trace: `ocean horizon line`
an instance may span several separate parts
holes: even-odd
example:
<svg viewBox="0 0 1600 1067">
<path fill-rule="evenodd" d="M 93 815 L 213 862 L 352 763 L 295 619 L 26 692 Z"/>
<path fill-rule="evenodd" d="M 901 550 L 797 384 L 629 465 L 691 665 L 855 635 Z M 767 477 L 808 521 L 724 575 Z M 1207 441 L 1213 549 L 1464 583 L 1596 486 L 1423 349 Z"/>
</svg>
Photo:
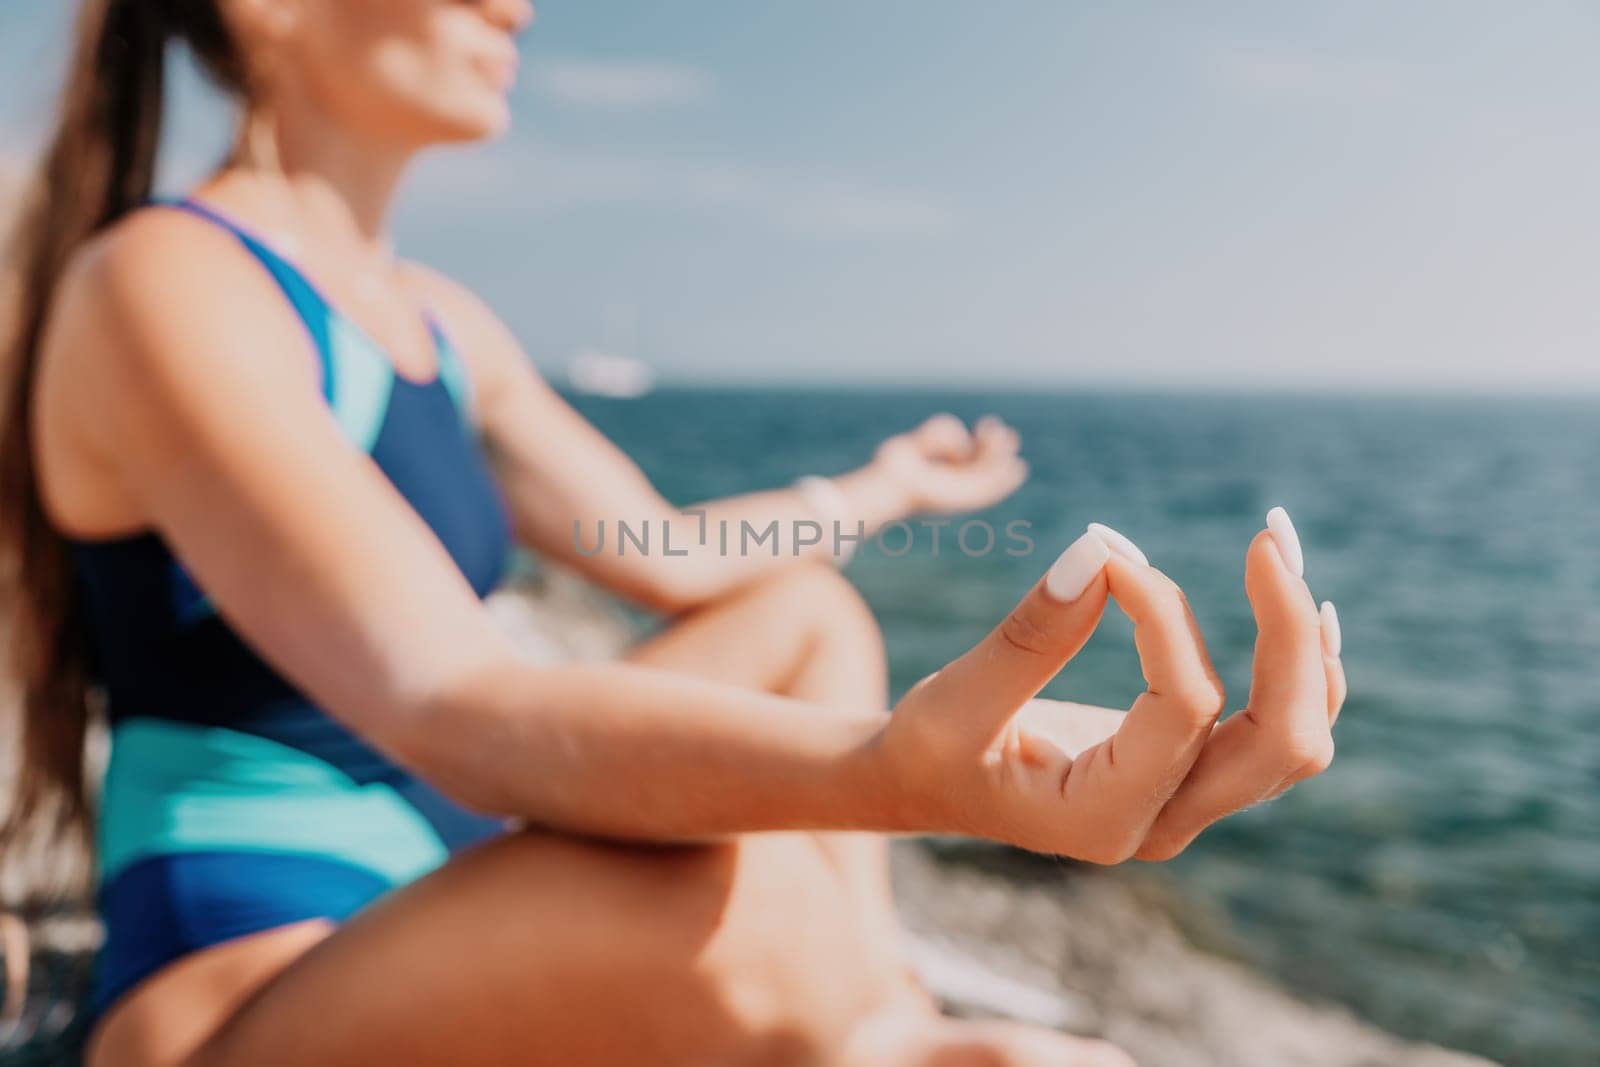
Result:
<svg viewBox="0 0 1600 1067">
<path fill-rule="evenodd" d="M 1246 385 L 1156 385 L 1127 382 L 1051 382 L 1020 380 L 982 382 L 969 379 L 923 380 L 918 381 L 887 379 L 855 380 L 799 378 L 777 379 L 685 375 L 665 375 L 654 384 L 655 392 L 760 392 L 850 394 L 963 394 L 993 396 L 1130 397 L 1216 399 L 1260 398 L 1296 401 L 1341 400 L 1420 402 L 1482 401 L 1545 402 L 1572 407 L 1600 406 L 1600 387 L 1553 385 L 1511 390 L 1497 385 L 1439 388 L 1398 386 Z M 553 368 L 540 368 L 561 392 L 595 396 L 568 385 Z"/>
</svg>

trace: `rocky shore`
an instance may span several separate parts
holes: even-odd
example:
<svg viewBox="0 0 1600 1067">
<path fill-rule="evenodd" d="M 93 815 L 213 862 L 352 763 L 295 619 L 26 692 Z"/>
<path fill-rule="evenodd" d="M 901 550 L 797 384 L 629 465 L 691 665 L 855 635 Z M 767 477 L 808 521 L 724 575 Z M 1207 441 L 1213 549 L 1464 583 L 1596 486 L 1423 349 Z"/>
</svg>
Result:
<svg viewBox="0 0 1600 1067">
<path fill-rule="evenodd" d="M 939 839 L 895 844 L 896 887 L 908 930 L 908 948 L 924 980 L 952 1011 L 966 1015 L 1005 1014 L 1111 1039 L 1129 1050 L 1144 1067 L 1480 1067 L 1485 1060 L 1397 1039 L 1335 1007 L 1302 1003 L 1257 974 L 1193 947 L 1158 901 L 1118 874 L 975 843 Z M 21 1019 L 0 1021 L 0 1064 L 67 1063 L 75 1036 L 75 1000 L 99 935 L 90 911 L 81 904 L 32 917 L 28 994 Z M 625 620 L 605 601 L 569 575 L 524 575 L 490 599 L 490 610 L 533 660 L 603 659 L 613 655 L 629 635 Z M 16 857 L 6 857 L 12 878 L 0 878 L 0 892 L 13 901 Z"/>
<path fill-rule="evenodd" d="M 1402 1040 L 1361 1021 L 1335 1005 L 1303 1003 L 1247 968 L 1195 948 L 1156 898 L 1115 874 L 985 847 L 919 842 L 898 845 L 894 856 L 896 889 L 906 924 L 918 937 L 948 949 L 949 968 L 964 967 L 965 974 L 941 975 L 954 990 L 952 1008 L 961 1013 L 989 1013 L 994 1006 L 1080 1033 L 1106 1037 L 1128 1050 L 1143 1067 L 1485 1067 L 1487 1059 Z"/>
</svg>

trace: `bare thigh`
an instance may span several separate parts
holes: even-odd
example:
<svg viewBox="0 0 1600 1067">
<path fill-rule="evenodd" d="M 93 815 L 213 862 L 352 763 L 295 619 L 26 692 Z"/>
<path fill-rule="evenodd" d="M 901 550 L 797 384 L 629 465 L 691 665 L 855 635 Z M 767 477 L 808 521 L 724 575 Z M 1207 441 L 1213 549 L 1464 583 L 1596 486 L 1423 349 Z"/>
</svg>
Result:
<svg viewBox="0 0 1600 1067">
<path fill-rule="evenodd" d="M 844 886 L 810 834 L 761 835 L 714 847 L 645 848 L 595 843 L 529 832 L 514 834 L 463 853 L 437 871 L 381 899 L 332 932 L 302 924 L 203 951 L 154 976 L 121 1001 L 97 1030 L 89 1067 L 282 1063 L 352 1064 L 393 1063 L 621 1065 L 830 1063 L 854 1026 L 899 993 L 896 960 L 862 958 Z M 189 1019 L 187 1042 L 150 1041 L 153 1020 Z M 221 994 L 211 982 L 219 964 L 233 975 Z"/>
</svg>

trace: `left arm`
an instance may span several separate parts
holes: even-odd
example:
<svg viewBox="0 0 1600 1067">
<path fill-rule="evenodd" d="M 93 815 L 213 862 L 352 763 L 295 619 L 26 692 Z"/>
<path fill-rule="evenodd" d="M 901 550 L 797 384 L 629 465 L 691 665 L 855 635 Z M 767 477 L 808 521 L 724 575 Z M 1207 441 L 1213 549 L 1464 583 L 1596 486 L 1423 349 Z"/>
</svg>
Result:
<svg viewBox="0 0 1600 1067">
<path fill-rule="evenodd" d="M 951 416 L 937 416 L 913 431 L 888 439 L 868 465 L 834 478 L 833 515 L 819 512 L 817 497 L 789 488 L 752 492 L 680 509 L 663 498 L 633 461 L 583 417 L 542 378 L 507 327 L 477 297 L 433 272 L 413 267 L 416 278 L 445 319 L 470 368 L 478 422 L 522 543 L 653 610 L 676 614 L 719 597 L 738 586 L 798 560 L 827 560 L 834 555 L 833 522 L 849 537 L 861 530 L 869 537 L 883 525 L 919 511 L 962 511 L 986 506 L 1006 497 L 1027 476 L 1015 432 L 992 419 L 981 422 L 975 436 Z M 619 551 L 616 526 L 621 521 L 636 533 L 649 529 L 650 551 Z M 742 523 L 752 529 L 747 551 L 738 551 Z M 669 527 L 672 555 L 664 554 L 662 538 Z M 719 533 L 726 522 L 728 551 L 722 552 Z M 594 551 L 603 522 L 605 549 Z"/>
</svg>

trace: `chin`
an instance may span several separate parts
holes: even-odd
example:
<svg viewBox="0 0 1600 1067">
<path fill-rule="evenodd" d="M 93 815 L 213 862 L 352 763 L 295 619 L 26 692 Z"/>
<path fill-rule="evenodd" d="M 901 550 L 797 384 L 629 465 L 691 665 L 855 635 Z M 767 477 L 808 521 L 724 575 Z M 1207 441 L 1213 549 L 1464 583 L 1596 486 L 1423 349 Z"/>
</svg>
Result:
<svg viewBox="0 0 1600 1067">
<path fill-rule="evenodd" d="M 495 139 L 507 132 L 512 124 L 511 109 L 505 99 L 497 98 L 495 100 L 460 109 L 446 115 L 434 115 L 428 140 L 437 143 L 466 143 Z"/>
</svg>

